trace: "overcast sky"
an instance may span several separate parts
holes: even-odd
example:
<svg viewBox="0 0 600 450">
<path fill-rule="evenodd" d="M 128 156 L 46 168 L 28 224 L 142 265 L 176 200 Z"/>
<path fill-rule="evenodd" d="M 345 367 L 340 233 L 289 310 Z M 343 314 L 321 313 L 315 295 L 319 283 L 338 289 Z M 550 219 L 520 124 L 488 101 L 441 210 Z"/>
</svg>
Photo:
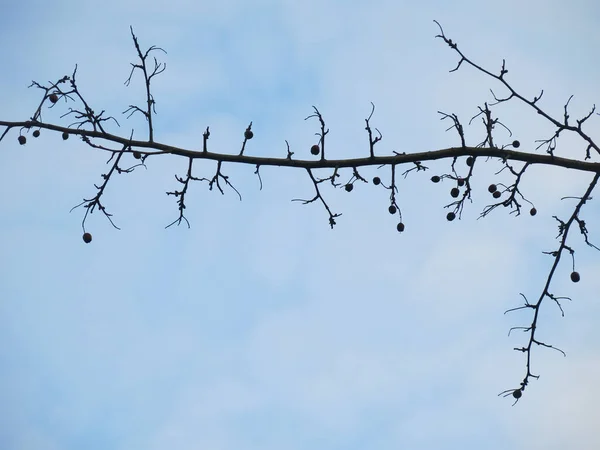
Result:
<svg viewBox="0 0 600 450">
<path fill-rule="evenodd" d="M 305 171 L 262 167 L 262 192 L 254 168 L 225 164 L 223 169 L 244 199 L 227 189 L 224 196 L 200 183 L 192 185 L 185 210 L 192 227 L 164 227 L 178 217 L 176 200 L 164 193 L 180 188 L 174 175 L 184 175 L 188 161 L 174 157 L 150 158 L 146 167 L 112 178 L 102 199 L 120 231 L 96 211 L 85 226 L 94 236 L 90 245 L 81 241 L 83 209 L 68 210 L 93 194 L 107 169 L 107 156 L 72 138 L 64 142 L 58 133 L 44 131 L 21 147 L 14 129 L 0 144 L 0 448 L 8 450 L 359 449 L 599 449 L 600 309 L 600 257 L 573 231 L 570 242 L 582 280 L 576 285 L 569 280 L 570 258 L 565 258 L 551 286 L 553 293 L 573 298 L 563 302 L 564 319 L 555 304 L 545 303 L 539 320 L 539 338 L 564 350 L 568 356 L 541 347 L 534 350 L 531 369 L 542 377 L 531 382 L 518 405 L 496 395 L 519 384 L 525 374 L 525 356 L 511 349 L 525 345 L 527 335 L 517 332 L 507 337 L 510 326 L 528 326 L 531 312 L 502 313 L 521 304 L 521 292 L 533 302 L 542 291 L 552 260 L 541 252 L 557 249 L 555 215 L 566 219 L 575 203 L 560 197 L 583 195 L 591 174 L 535 167 L 528 171 L 521 188 L 540 213 L 515 217 L 502 208 L 481 221 L 476 217 L 492 199 L 486 188 L 492 182 L 510 181 L 496 162 L 479 160 L 473 180 L 473 198 L 460 221 L 445 221 L 451 183 L 432 184 L 430 176 L 450 172 L 450 161 L 427 163 L 429 170 L 400 179 L 398 200 L 407 230 L 397 233 L 398 216 L 388 214 L 389 193 L 379 185 L 357 183 L 352 193 L 324 186 L 323 193 L 333 211 L 343 213 L 333 231 L 321 204 L 302 205 L 292 199 L 313 197 L 313 187 Z M 500 86 L 466 66 L 451 74 L 458 58 L 439 38 L 435 18 L 468 56 L 496 73 L 505 57 L 509 82 L 529 99 L 545 89 L 541 106 L 558 119 L 570 94 L 573 118 L 585 115 L 599 98 L 600 5 L 595 1 L 424 1 L 243 0 L 150 2 L 129 0 L 94 2 L 14 2 L 0 15 L 0 120 L 28 120 L 42 98 L 42 91 L 27 87 L 33 79 L 43 84 L 72 73 L 76 63 L 79 88 L 93 109 L 114 116 L 121 126 L 107 125 L 113 133 L 147 139 L 143 121 L 121 114 L 131 104 L 142 105 L 144 92 L 139 73 L 125 86 L 135 54 L 128 26 L 133 26 L 142 47 L 161 46 L 168 54 L 155 54 L 168 68 L 154 83 L 156 141 L 200 150 L 203 131 L 210 125 L 209 150 L 239 153 L 245 127 L 252 121 L 255 137 L 246 146 L 246 154 L 285 157 L 287 139 L 297 158 L 309 159 L 319 123 L 305 119 L 316 105 L 328 124 L 328 158 L 368 156 L 368 139 L 363 125 L 373 103 L 377 106 L 371 124 L 384 134 L 376 154 L 435 150 L 460 144 L 436 111 L 458 114 L 465 124 Z M 500 107 L 495 113 L 514 134 L 497 129 L 499 143 L 520 139 L 525 152 L 554 131 L 535 113 L 517 104 Z M 600 212 L 594 198 L 582 211 L 593 241 L 600 243 Z M 567 136 L 559 141 L 559 155 L 582 159 L 586 146 Z M 42 118 L 66 126 L 68 104 L 60 102 Z M 467 142 L 474 146 L 485 137 L 480 121 L 467 128 Z M 196 163 L 197 177 L 214 175 L 215 162 Z M 389 183 L 389 168 L 361 170 L 367 180 L 377 175 Z M 591 118 L 587 131 L 600 142 L 599 117 Z"/>
</svg>

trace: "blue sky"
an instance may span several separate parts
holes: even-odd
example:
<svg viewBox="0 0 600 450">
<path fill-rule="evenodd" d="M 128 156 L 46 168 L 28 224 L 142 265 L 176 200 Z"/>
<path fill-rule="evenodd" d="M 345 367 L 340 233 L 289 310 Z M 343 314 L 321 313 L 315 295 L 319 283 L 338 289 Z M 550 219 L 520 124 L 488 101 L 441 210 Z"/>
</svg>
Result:
<svg viewBox="0 0 600 450">
<path fill-rule="evenodd" d="M 525 374 L 524 356 L 511 348 L 525 344 L 525 335 L 507 335 L 509 327 L 530 324 L 528 313 L 502 314 L 521 303 L 520 292 L 532 299 L 539 296 L 552 261 L 540 252 L 557 249 L 555 215 L 569 215 L 573 203 L 560 197 L 582 195 L 591 175 L 534 167 L 522 188 L 540 211 L 535 218 L 497 211 L 484 220 L 475 220 L 490 198 L 486 190 L 499 165 L 481 165 L 474 179 L 474 200 L 458 222 L 445 221 L 450 183 L 431 184 L 430 175 L 448 172 L 448 162 L 429 163 L 430 171 L 411 175 L 400 183 L 399 199 L 407 231 L 398 234 L 385 190 L 362 184 L 350 193 L 331 189 L 324 192 L 334 211 L 343 213 L 333 231 L 320 205 L 303 206 L 289 200 L 313 196 L 311 183 L 302 170 L 262 168 L 262 192 L 251 167 L 224 166 L 244 200 L 230 190 L 223 196 L 199 184 L 192 186 L 186 213 L 193 227 L 163 227 L 178 217 L 176 202 L 164 193 L 177 188 L 174 174 L 183 175 L 187 161 L 173 157 L 151 159 L 146 168 L 113 178 L 103 200 L 121 231 L 96 212 L 86 222 L 95 239 L 88 246 L 81 241 L 82 210 L 68 211 L 91 194 L 105 169 L 106 155 L 43 130 L 40 138 L 19 147 L 14 131 L 0 145 L 0 448 L 13 450 L 62 449 L 455 449 L 598 449 L 597 406 L 600 400 L 599 259 L 574 233 L 571 238 L 582 282 L 571 284 L 569 260 L 559 268 L 552 287 L 558 295 L 571 295 L 563 319 L 554 304 L 544 305 L 538 337 L 567 351 L 567 359 L 552 350 L 535 349 L 532 369 L 542 377 L 531 383 L 517 407 L 496 394 L 517 385 Z M 573 93 L 572 117 L 584 115 L 600 97 L 597 81 L 600 8 L 594 1 L 419 2 L 265 1 L 78 2 L 60 1 L 11 4 L 1 16 L 0 120 L 26 120 L 37 106 L 41 93 L 27 87 L 31 81 L 57 80 L 78 65 L 78 85 L 95 110 L 106 110 L 120 121 L 110 131 L 145 138 L 143 122 L 120 115 L 129 104 L 143 102 L 140 78 L 123 86 L 135 56 L 128 28 L 132 24 L 142 46 L 158 45 L 166 50 L 167 71 L 156 80 L 155 140 L 192 149 L 202 148 L 202 131 L 211 127 L 210 150 L 238 153 L 245 127 L 252 121 L 255 135 L 245 151 L 249 154 L 285 157 L 287 138 L 296 157 L 308 158 L 318 124 L 304 120 L 317 105 L 327 121 L 329 158 L 364 157 L 368 151 L 364 122 L 373 101 L 377 107 L 372 122 L 385 136 L 377 146 L 379 154 L 432 150 L 459 144 L 436 111 L 455 112 L 466 122 L 499 86 L 467 67 L 450 74 L 457 57 L 438 39 L 434 18 L 471 58 L 495 71 L 506 57 L 511 83 L 529 98 L 544 90 L 543 108 L 560 118 L 565 100 Z M 528 151 L 553 130 L 523 106 L 506 104 L 496 112 Z M 593 238 L 600 243 L 600 214 L 593 200 L 582 213 Z M 567 136 L 559 142 L 560 155 L 582 159 L 586 146 Z M 466 131 L 471 144 L 481 141 L 484 131 L 476 124 Z M 66 124 L 59 108 L 44 112 L 44 120 Z M 199 177 L 213 175 L 214 162 L 197 163 Z M 371 167 L 360 174 L 387 178 L 389 172 Z M 599 140 L 597 119 L 587 129 Z"/>
</svg>

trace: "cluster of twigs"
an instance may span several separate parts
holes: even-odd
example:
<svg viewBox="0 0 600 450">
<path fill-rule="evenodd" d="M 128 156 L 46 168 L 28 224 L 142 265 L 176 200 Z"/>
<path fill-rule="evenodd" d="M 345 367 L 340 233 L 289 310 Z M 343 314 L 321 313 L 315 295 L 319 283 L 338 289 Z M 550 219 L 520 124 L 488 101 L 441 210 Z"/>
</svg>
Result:
<svg viewBox="0 0 600 450">
<path fill-rule="evenodd" d="M 504 86 L 510 95 L 499 98 L 492 90 L 493 102 L 484 104 L 470 122 L 480 118 L 485 128 L 485 139 L 474 146 L 468 145 L 463 124 L 456 114 L 439 112 L 441 119 L 451 122 L 448 130 L 455 130 L 460 140 L 459 146 L 418 153 L 394 153 L 390 155 L 375 155 L 375 147 L 383 138 L 382 133 L 371 125 L 375 105 L 364 122 L 369 144 L 368 156 L 351 159 L 326 159 L 326 138 L 329 130 L 320 111 L 313 105 L 313 113 L 306 118 L 318 120 L 317 142 L 309 149 L 315 159 L 295 159 L 288 142 L 286 155 L 280 158 L 253 156 L 246 153 L 248 141 L 253 138 L 252 121 L 246 129 L 239 153 L 217 153 L 209 151 L 210 128 L 203 132 L 203 150 L 193 150 L 171 146 L 154 141 L 155 100 L 151 90 L 151 81 L 167 68 L 153 56 L 157 52 L 166 52 L 155 45 L 143 52 L 132 29 L 131 33 L 139 62 L 131 64 L 131 73 L 124 84 L 129 85 L 135 72 L 141 72 L 146 90 L 144 106 L 130 105 L 122 114 L 142 114 L 147 123 L 148 140 L 133 140 L 133 133 L 128 137 L 114 135 L 104 129 L 104 122 L 111 120 L 119 125 L 114 117 L 95 112 L 85 100 L 76 82 L 77 66 L 71 76 L 65 76 L 53 83 L 43 85 L 34 81 L 31 86 L 42 90 L 42 99 L 30 119 L 25 121 L 0 121 L 4 129 L 0 141 L 14 128 L 19 130 L 18 143 L 25 144 L 29 133 L 38 138 L 41 129 L 62 133 L 63 140 L 76 135 L 90 147 L 109 152 L 110 169 L 102 175 L 103 183 L 95 186 L 96 194 L 76 205 L 85 209 L 82 225 L 85 242 L 91 241 L 91 235 L 85 231 L 86 219 L 97 207 L 117 229 L 101 200 L 114 173 L 129 173 L 158 155 L 169 154 L 187 158 L 187 172 L 183 175 L 174 175 L 180 188 L 166 193 L 176 197 L 179 214 L 167 227 L 184 222 L 190 226 L 185 214 L 188 190 L 191 182 L 206 182 L 211 191 L 214 187 L 223 194 L 226 186 L 242 196 L 222 170 L 225 163 L 235 163 L 254 166 L 261 188 L 260 167 L 265 166 L 291 167 L 305 170 L 314 188 L 314 196 L 308 199 L 293 199 L 304 204 L 320 202 L 328 214 L 329 225 L 333 228 L 341 214 L 332 211 L 324 195 L 324 184 L 351 192 L 356 182 L 369 183 L 359 172 L 360 168 L 373 166 L 390 168 L 389 184 L 384 183 L 380 177 L 374 177 L 371 182 L 389 192 L 389 214 L 398 214 L 397 230 L 402 233 L 405 229 L 397 196 L 397 166 L 410 166 L 400 174 L 405 178 L 412 172 L 427 171 L 424 161 L 450 159 L 450 172 L 430 177 L 434 184 L 446 179 L 455 185 L 449 193 L 455 200 L 445 206 L 448 211 L 446 218 L 450 221 L 460 217 L 472 191 L 471 179 L 476 167 L 491 158 L 502 162 L 502 169 L 513 176 L 513 184 L 490 184 L 488 190 L 496 201 L 484 207 L 480 216 L 485 217 L 501 205 L 519 216 L 524 203 L 530 204 L 529 213 L 534 216 L 538 211 L 521 191 L 520 186 L 527 169 L 536 164 L 555 166 L 593 173 L 593 177 L 568 218 L 564 220 L 554 216 L 559 225 L 558 249 L 545 253 L 553 258 L 551 269 L 536 301 L 531 303 L 523 293 L 524 305 L 506 311 L 532 310 L 533 315 L 530 326 L 511 328 L 528 333 L 527 345 L 514 349 L 526 354 L 526 374 L 518 387 L 500 393 L 518 401 L 531 378 L 539 378 L 530 371 L 533 345 L 551 348 L 565 354 L 562 350 L 536 339 L 539 313 L 543 300 L 549 299 L 556 303 L 564 316 L 560 301 L 569 298 L 555 295 L 550 289 L 551 281 L 565 250 L 572 258 L 571 280 L 578 283 L 580 276 L 575 270 L 575 250 L 567 244 L 567 238 L 575 223 L 587 246 L 600 250 L 590 242 L 585 222 L 580 216 L 583 205 L 589 201 L 600 176 L 600 163 L 591 161 L 592 153 L 600 155 L 600 148 L 582 127 L 595 114 L 595 107 L 585 116 L 571 124 L 568 109 L 570 99 L 565 103 L 563 116 L 559 121 L 538 106 L 544 91 L 530 100 L 517 92 L 506 80 L 507 68 L 504 60 L 498 73 L 491 72 L 468 59 L 453 41 L 447 37 L 438 23 L 440 33 L 436 37 L 444 41 L 460 58 L 452 73 L 464 65 L 469 65 Z M 503 127 L 512 136 L 510 129 L 495 117 L 492 108 L 508 101 L 522 102 L 556 127 L 552 136 L 539 140 L 537 150 L 544 147 L 545 153 L 519 152 L 520 143 L 517 139 L 500 145 L 494 133 L 497 126 Z M 585 145 L 584 156 L 581 160 L 561 157 L 555 154 L 558 137 L 568 131 L 582 139 Z M 42 115 L 43 107 L 56 108 L 60 101 L 72 106 L 61 117 L 71 117 L 75 120 L 66 126 L 43 122 Z M 204 159 L 216 161 L 215 173 L 208 178 L 194 175 L 194 161 Z M 341 171 L 351 169 L 351 178 L 345 183 L 338 181 Z M 129 154 L 138 162 L 124 169 L 121 164 Z M 468 174 L 459 176 L 458 160 L 467 164 Z M 329 169 L 332 173 L 323 179 L 315 175 L 317 169 Z"/>
</svg>

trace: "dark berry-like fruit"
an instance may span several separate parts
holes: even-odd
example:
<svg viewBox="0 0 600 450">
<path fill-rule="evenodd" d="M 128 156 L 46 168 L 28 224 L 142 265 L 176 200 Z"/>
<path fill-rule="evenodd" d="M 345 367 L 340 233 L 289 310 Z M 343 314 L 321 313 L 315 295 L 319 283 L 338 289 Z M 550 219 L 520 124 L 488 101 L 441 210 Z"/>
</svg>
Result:
<svg viewBox="0 0 600 450">
<path fill-rule="evenodd" d="M 576 283 L 580 281 L 580 274 L 577 272 L 575 271 L 571 273 L 570 277 L 572 282 Z"/>
<path fill-rule="evenodd" d="M 389 213 L 391 214 L 395 214 L 397 212 L 397 208 L 393 205 L 390 205 L 388 209 Z"/>
<path fill-rule="evenodd" d="M 351 192 L 353 189 L 353 184 L 349 183 L 345 185 L 345 189 L 347 192 Z"/>
<path fill-rule="evenodd" d="M 58 99 L 58 95 L 55 93 L 51 93 L 53 94 L 50 94 L 48 98 L 49 98 L 50 102 L 54 104 L 57 103 Z"/>
<path fill-rule="evenodd" d="M 494 184 L 490 184 L 488 188 L 488 191 L 493 194 L 493 193 L 497 191 L 497 186 Z"/>
<path fill-rule="evenodd" d="M 501 195 L 500 191 L 496 191 L 492 193 L 493 197 L 493 198 L 498 199 Z"/>
<path fill-rule="evenodd" d="M 40 130 L 34 130 L 32 135 L 33 135 L 34 138 L 36 138 L 40 136 Z"/>
<path fill-rule="evenodd" d="M 458 186 L 461 187 L 465 185 L 465 179 L 463 178 L 458 178 L 457 181 Z"/>
<path fill-rule="evenodd" d="M 22 135 L 21 134 L 18 138 L 18 141 L 20 145 L 24 145 L 26 142 L 26 137 Z"/>
<path fill-rule="evenodd" d="M 515 399 L 519 399 L 522 395 L 522 393 L 521 389 L 515 389 L 512 394 Z"/>
<path fill-rule="evenodd" d="M 140 152 L 138 151 L 134 151 L 133 153 L 133 157 L 136 159 L 141 159 L 142 156 Z"/>
<path fill-rule="evenodd" d="M 252 139 L 254 134 L 253 133 L 251 130 L 246 130 L 244 134 L 245 139 L 248 139 L 246 140 Z"/>
<path fill-rule="evenodd" d="M 512 142 L 512 146 L 515 148 L 519 148 L 520 146 L 520 142 L 517 140 L 516 140 Z"/>
<path fill-rule="evenodd" d="M 403 232 L 405 228 L 405 225 L 401 222 L 397 224 L 397 231 L 399 232 Z"/>
<path fill-rule="evenodd" d="M 469 156 L 466 161 L 466 163 L 469 167 L 473 166 L 474 162 L 474 158 L 471 156 Z"/>
<path fill-rule="evenodd" d="M 449 212 L 446 217 L 448 221 L 452 221 L 456 218 L 456 214 L 453 212 Z"/>
<path fill-rule="evenodd" d="M 535 216 L 537 214 L 537 210 L 534 206 L 534 208 L 531 208 L 530 213 L 531 216 Z"/>
<path fill-rule="evenodd" d="M 450 193 L 453 198 L 457 198 L 458 197 L 460 193 L 459 189 L 455 187 L 451 189 Z"/>
<path fill-rule="evenodd" d="M 318 155 L 320 151 L 320 149 L 318 145 L 316 144 L 312 146 L 310 150 L 311 154 L 316 155 Z"/>
<path fill-rule="evenodd" d="M 89 233 L 87 232 L 83 234 L 83 241 L 86 243 L 90 243 L 92 240 L 92 235 Z"/>
<path fill-rule="evenodd" d="M 434 183 L 436 183 L 440 182 L 441 178 L 438 176 L 436 175 L 431 177 L 431 181 Z"/>
<path fill-rule="evenodd" d="M 69 133 L 65 132 L 62 133 L 62 138 L 63 140 L 67 140 L 69 137 Z"/>
<path fill-rule="evenodd" d="M 374 185 L 379 185 L 381 183 L 381 179 L 378 177 L 374 177 L 373 180 L 372 179 Z"/>
</svg>

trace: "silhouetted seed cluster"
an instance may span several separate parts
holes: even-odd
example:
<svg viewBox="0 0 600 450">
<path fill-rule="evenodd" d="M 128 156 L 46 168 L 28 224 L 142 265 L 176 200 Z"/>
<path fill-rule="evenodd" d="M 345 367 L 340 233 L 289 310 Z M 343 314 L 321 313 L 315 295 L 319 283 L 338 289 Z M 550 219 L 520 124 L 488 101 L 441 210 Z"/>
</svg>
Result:
<svg viewBox="0 0 600 450">
<path fill-rule="evenodd" d="M 495 200 L 501 197 L 501 193 L 498 189 L 496 184 L 490 184 L 488 188 L 488 192 L 490 192 Z"/>
<path fill-rule="evenodd" d="M 18 136 L 18 141 L 20 145 L 25 145 L 27 141 L 27 137 L 23 135 L 19 135 L 21 136 Z M 40 130 L 34 130 L 32 134 L 34 138 L 37 138 L 41 135 Z M 66 141 L 69 137 L 69 133 L 65 132 L 62 133 L 62 139 Z"/>
<path fill-rule="evenodd" d="M 389 214 L 393 215 L 398 212 L 398 208 L 395 204 L 395 201 L 392 197 L 392 204 L 388 208 Z M 345 191 L 352 192 L 354 188 L 354 181 L 345 184 L 344 187 Z M 376 176 L 372 178 L 372 182 L 375 186 L 379 186 L 382 182 L 380 177 Z M 398 232 L 403 232 L 405 229 L 405 224 L 401 221 L 397 224 L 396 228 Z M 356 171 L 354 176 L 360 177 Z M 365 181 L 367 180 L 362 180 Z"/>
<path fill-rule="evenodd" d="M 456 186 L 450 189 L 450 196 L 455 199 L 459 198 L 461 193 L 460 188 L 465 186 L 466 182 L 465 178 L 448 175 L 441 176 L 435 175 L 430 178 L 432 182 L 437 184 L 444 178 L 454 179 L 456 182 Z M 498 199 L 503 195 L 497 184 L 493 183 L 488 186 L 487 189 L 494 199 Z M 457 206 L 455 211 L 447 213 L 446 218 L 448 221 L 452 221 L 457 217 L 457 213 L 461 208 Z M 476 158 L 470 155 L 465 161 L 466 165 L 472 168 Z M 529 210 L 530 216 L 535 216 L 537 213 L 537 209 L 533 207 Z M 511 143 L 516 148 L 520 147 L 520 142 L 516 140 Z M 458 202 L 460 206 L 460 200 L 452 204 L 456 205 Z M 506 201 L 503 206 L 508 206 Z M 466 196 L 470 190 L 470 188 L 465 195 Z M 504 189 L 505 193 L 508 189 Z"/>
<path fill-rule="evenodd" d="M 22 135 L 18 135 L 18 141 L 20 145 L 25 145 L 27 141 L 27 140 L 26 136 Z M 41 134 L 40 130 L 38 129 L 37 129 L 33 131 L 32 135 L 34 138 L 38 138 Z M 65 132 L 62 133 L 62 139 L 66 141 L 69 137 L 69 133 Z"/>
<path fill-rule="evenodd" d="M 460 177 L 455 178 L 457 185 L 450 190 L 450 196 L 453 198 L 458 198 L 460 194 L 460 190 L 459 187 L 465 186 L 466 182 L 464 178 Z M 456 217 L 456 213 L 452 211 L 447 213 L 446 218 L 449 221 L 453 221 Z M 431 176 L 431 181 L 434 183 L 439 183 L 443 178 L 437 175 Z M 471 158 L 470 165 L 472 165 L 474 160 Z M 469 162 L 466 163 L 469 165 Z"/>
</svg>

